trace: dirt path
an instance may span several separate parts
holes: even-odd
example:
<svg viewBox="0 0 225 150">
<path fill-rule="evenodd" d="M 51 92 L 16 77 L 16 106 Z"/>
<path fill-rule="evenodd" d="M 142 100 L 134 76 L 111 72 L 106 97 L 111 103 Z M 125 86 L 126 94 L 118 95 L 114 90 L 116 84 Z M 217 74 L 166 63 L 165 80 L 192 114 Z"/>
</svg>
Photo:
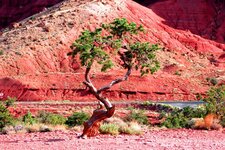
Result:
<svg viewBox="0 0 225 150">
<path fill-rule="evenodd" d="M 76 138 L 79 133 L 71 131 L 65 132 L 59 131 L 44 133 L 19 134 L 9 135 L 0 135 L 0 149 L 3 150 L 75 150 L 73 149 L 82 150 L 125 150 L 123 149 L 145 150 L 149 149 L 154 150 L 167 150 L 175 149 L 190 150 L 194 149 L 199 150 L 225 150 L 225 129 L 222 131 L 205 131 L 195 130 L 179 129 L 177 130 L 157 130 L 149 131 L 142 135 L 137 136 L 133 135 L 132 136 L 126 135 L 111 136 L 109 135 L 100 135 L 96 137 L 87 139 L 85 140 Z"/>
</svg>

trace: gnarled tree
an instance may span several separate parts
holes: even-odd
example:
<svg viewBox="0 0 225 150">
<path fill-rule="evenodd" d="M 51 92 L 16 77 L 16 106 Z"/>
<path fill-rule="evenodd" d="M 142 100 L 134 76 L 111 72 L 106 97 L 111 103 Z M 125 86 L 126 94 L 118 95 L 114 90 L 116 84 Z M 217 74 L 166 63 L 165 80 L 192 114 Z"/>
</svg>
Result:
<svg viewBox="0 0 225 150">
<path fill-rule="evenodd" d="M 116 19 L 112 22 L 108 24 L 102 24 L 102 26 L 94 31 L 84 30 L 75 42 L 71 46 L 72 51 L 67 54 L 70 55 L 74 58 L 74 56 L 78 55 L 82 66 L 86 67 L 85 76 L 85 81 L 83 82 L 94 96 L 99 100 L 100 108 L 96 109 L 93 113 L 92 117 L 88 121 L 84 123 L 84 128 L 83 133 L 80 137 L 84 138 L 88 136 L 93 136 L 97 134 L 101 121 L 112 116 L 114 114 L 115 108 L 107 98 L 102 95 L 102 92 L 109 89 L 114 85 L 126 80 L 131 73 L 132 69 L 139 70 L 142 76 L 149 73 L 154 73 L 159 67 L 159 63 L 156 58 L 155 52 L 159 49 L 158 45 L 151 45 L 147 42 L 141 42 L 137 40 L 137 34 L 144 31 L 144 29 L 142 25 L 137 26 L 134 22 L 129 22 L 124 18 L 120 19 Z M 120 64 L 126 71 L 125 75 L 112 81 L 108 84 L 98 89 L 93 84 L 90 78 L 90 72 L 92 67 L 95 62 L 101 65 L 101 71 L 104 72 L 110 69 L 114 66 L 111 55 L 115 55 L 119 56 Z"/>
</svg>

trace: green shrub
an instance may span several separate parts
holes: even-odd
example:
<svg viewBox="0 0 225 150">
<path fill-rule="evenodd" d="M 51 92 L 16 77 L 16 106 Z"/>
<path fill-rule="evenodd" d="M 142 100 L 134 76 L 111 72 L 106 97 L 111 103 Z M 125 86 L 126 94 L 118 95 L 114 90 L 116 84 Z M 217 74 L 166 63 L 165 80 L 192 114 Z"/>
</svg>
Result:
<svg viewBox="0 0 225 150">
<path fill-rule="evenodd" d="M 81 125 L 86 121 L 89 119 L 89 115 L 87 113 L 83 112 L 75 112 L 74 114 L 67 118 L 67 122 L 66 120 L 65 124 L 71 127 L 79 125 Z"/>
<path fill-rule="evenodd" d="M 202 100 L 206 102 L 207 102 L 206 107 L 207 113 L 213 113 L 221 116 L 225 116 L 225 85 L 224 85 L 217 87 L 213 87 L 207 92 L 206 96 L 207 97 Z"/>
<path fill-rule="evenodd" d="M 23 116 L 22 120 L 25 124 L 29 124 L 32 125 L 36 123 L 37 123 L 36 117 L 35 119 L 29 111 L 28 113 Z"/>
<path fill-rule="evenodd" d="M 175 108 L 171 105 L 160 103 L 153 103 L 149 101 L 146 101 L 144 102 L 140 105 L 142 109 L 143 108 L 149 110 L 154 110 L 158 112 L 163 112 L 161 111 L 169 112 L 173 110 Z"/>
<path fill-rule="evenodd" d="M 177 71 L 174 73 L 174 74 L 178 76 L 181 76 L 181 72 Z"/>
<path fill-rule="evenodd" d="M 8 107 L 12 106 L 17 99 L 16 97 L 10 97 L 8 96 L 5 102 L 5 106 Z"/>
<path fill-rule="evenodd" d="M 216 78 L 212 77 L 213 78 L 206 78 L 206 80 L 214 86 L 218 84 L 218 80 Z"/>
<path fill-rule="evenodd" d="M 127 121 L 131 122 L 132 121 L 136 121 L 141 124 L 148 125 L 149 124 L 148 119 L 148 118 L 144 113 L 144 111 L 140 110 L 131 110 L 131 113 L 124 119 Z"/>
<path fill-rule="evenodd" d="M 176 110 L 177 111 L 174 111 L 168 114 L 167 117 L 165 114 L 166 120 L 160 125 L 163 126 L 164 126 L 168 128 L 180 128 L 187 127 L 188 123 L 188 118 L 184 116 L 185 115 L 181 112 Z"/>
<path fill-rule="evenodd" d="M 57 114 L 42 112 L 40 112 L 38 116 L 39 123 L 40 122 L 45 124 L 58 125 L 62 125 L 66 122 L 66 118 L 64 116 Z"/>
<path fill-rule="evenodd" d="M 3 50 L 0 50 L 0 55 L 3 55 L 4 54 Z"/>
<path fill-rule="evenodd" d="M 221 118 L 220 122 L 222 126 L 225 126 L 225 85 L 221 85 L 223 86 L 213 87 L 207 92 L 206 96 L 207 97 L 202 100 L 206 102 L 207 102 L 206 107 L 207 114 L 211 113 L 219 115 Z"/>
<path fill-rule="evenodd" d="M 119 126 L 115 124 L 109 123 L 105 123 L 101 125 L 99 129 L 100 133 L 105 134 L 118 135 L 119 133 Z"/>
<path fill-rule="evenodd" d="M 166 120 L 160 125 L 163 126 L 164 126 L 168 128 L 189 128 L 190 126 L 190 120 L 193 118 L 201 118 L 205 116 L 206 114 L 206 109 L 204 107 L 200 108 L 196 108 L 186 107 L 182 109 L 174 109 L 172 112 L 168 113 L 162 113 L 162 116 L 166 118 Z"/>
<path fill-rule="evenodd" d="M 1 102 L 0 103 L 0 131 L 7 125 L 11 125 L 12 124 L 14 119 L 5 105 Z"/>
<path fill-rule="evenodd" d="M 225 116 L 222 116 L 221 119 L 220 123 L 224 128 L 225 126 Z"/>
</svg>

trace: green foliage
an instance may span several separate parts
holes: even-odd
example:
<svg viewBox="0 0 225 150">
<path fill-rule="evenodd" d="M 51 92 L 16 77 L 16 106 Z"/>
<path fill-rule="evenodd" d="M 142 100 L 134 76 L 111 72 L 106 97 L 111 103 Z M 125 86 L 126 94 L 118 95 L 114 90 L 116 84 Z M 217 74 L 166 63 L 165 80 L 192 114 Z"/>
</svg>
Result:
<svg viewBox="0 0 225 150">
<path fill-rule="evenodd" d="M 66 122 L 66 118 L 64 116 L 57 114 L 50 113 L 44 112 L 43 111 L 38 114 L 38 118 L 39 122 L 46 124 L 57 125 L 62 125 Z"/>
<path fill-rule="evenodd" d="M 169 113 L 162 113 L 162 116 L 166 118 L 166 120 L 160 125 L 163 126 L 164 126 L 168 128 L 188 128 L 190 127 L 189 122 L 192 118 L 201 118 L 205 116 L 206 115 L 206 111 L 204 107 L 200 108 L 196 108 L 186 107 L 182 109 L 175 108 L 177 109 L 175 109 Z"/>
<path fill-rule="evenodd" d="M 5 106 L 8 107 L 12 106 L 17 99 L 16 97 L 10 97 L 8 96 L 5 102 Z"/>
<path fill-rule="evenodd" d="M 131 113 L 124 119 L 127 121 L 131 121 L 129 122 L 136 121 L 141 124 L 148 125 L 149 124 L 148 119 L 148 117 L 143 113 L 145 112 L 141 110 L 137 110 L 133 109 L 135 110 L 131 110 Z"/>
<path fill-rule="evenodd" d="M 115 124 L 109 123 L 105 123 L 101 125 L 99 129 L 100 133 L 105 134 L 118 135 L 119 133 L 119 126 Z"/>
<path fill-rule="evenodd" d="M 136 42 L 130 46 L 130 51 L 125 52 L 125 54 L 128 59 L 126 60 L 126 64 L 128 64 L 132 66 L 134 65 L 134 66 L 137 71 L 139 68 L 142 76 L 145 74 L 151 73 L 152 74 L 159 69 L 160 66 L 158 61 L 154 58 L 156 58 L 156 56 L 154 52 L 159 49 L 158 45 L 151 45 L 147 42 L 148 43 L 144 43 Z"/>
<path fill-rule="evenodd" d="M 220 123 L 224 128 L 225 126 L 225 116 L 222 116 L 220 122 Z"/>
<path fill-rule="evenodd" d="M 36 118 L 32 116 L 31 112 L 26 112 L 28 113 L 24 115 L 22 119 L 22 121 L 26 124 L 28 124 L 32 125 L 36 123 L 38 121 L 35 119 Z"/>
<path fill-rule="evenodd" d="M 68 117 L 66 122 L 64 123 L 67 125 L 71 127 L 79 125 L 81 125 L 90 118 L 88 114 L 84 112 L 75 112 L 74 114 Z"/>
<path fill-rule="evenodd" d="M 144 30 L 144 29 L 142 25 L 141 24 L 138 28 L 137 25 L 133 22 L 130 23 L 126 20 L 128 19 L 123 18 L 119 19 L 121 18 L 116 18 L 112 23 L 108 24 L 102 24 L 102 28 L 103 28 L 110 32 L 113 36 L 117 36 L 121 38 L 128 33 L 131 34 L 136 34 L 141 31 L 142 33 Z"/>
<path fill-rule="evenodd" d="M 149 73 L 153 73 L 159 69 L 159 63 L 156 58 L 155 51 L 161 49 L 156 45 L 151 45 L 146 42 L 137 42 L 136 38 L 134 38 L 134 35 L 144 31 L 143 25 L 138 26 L 133 22 L 129 22 L 124 18 L 121 19 L 117 18 L 112 22 L 108 24 L 104 24 L 99 28 L 95 29 L 95 31 L 91 31 L 87 30 L 83 31 L 79 37 L 71 46 L 72 51 L 67 55 L 72 55 L 72 58 L 78 54 L 81 62 L 81 65 L 90 68 L 95 61 L 102 66 L 100 71 L 106 71 L 114 66 L 113 62 L 111 59 L 111 54 L 115 54 L 119 55 L 122 62 L 123 62 L 122 67 L 125 69 L 134 67 L 138 70 L 139 69 L 142 75 Z M 126 51 L 121 52 L 121 48 Z"/>
<path fill-rule="evenodd" d="M 214 86 L 218 84 L 218 80 L 215 78 L 206 78 L 206 80 Z"/>
<path fill-rule="evenodd" d="M 0 55 L 3 55 L 4 54 L 3 50 L 0 50 Z"/>
<path fill-rule="evenodd" d="M 0 131 L 7 125 L 11 125 L 13 123 L 13 119 L 14 120 L 9 111 L 5 105 L 5 103 L 4 105 L 1 101 L 0 103 Z"/>
<path fill-rule="evenodd" d="M 175 75 L 180 76 L 181 76 L 181 74 L 178 70 L 177 72 L 176 70 Z"/>
<path fill-rule="evenodd" d="M 206 107 L 207 113 L 213 113 L 221 116 L 225 116 L 225 85 L 224 85 L 217 87 L 213 87 L 207 92 L 206 96 L 207 97 L 202 100 L 206 102 L 207 102 Z"/>
<path fill-rule="evenodd" d="M 146 101 L 144 102 L 140 105 L 142 109 L 143 108 L 149 110 L 154 110 L 160 112 L 164 111 L 165 112 L 170 112 L 175 108 L 171 105 L 160 103 L 153 103 L 149 101 Z"/>
<path fill-rule="evenodd" d="M 4 102 L 0 102 L 0 132 L 5 126 L 10 125 L 12 125 L 15 121 L 15 120 L 12 116 L 7 108 L 11 106 L 12 106 L 16 99 L 16 98 L 7 97 L 7 98 Z"/>
</svg>

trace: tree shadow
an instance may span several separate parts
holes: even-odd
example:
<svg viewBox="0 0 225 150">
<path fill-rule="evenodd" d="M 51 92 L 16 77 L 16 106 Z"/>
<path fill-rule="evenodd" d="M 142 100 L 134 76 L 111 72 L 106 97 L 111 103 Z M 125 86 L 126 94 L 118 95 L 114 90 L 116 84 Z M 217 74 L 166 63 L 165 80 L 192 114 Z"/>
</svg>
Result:
<svg viewBox="0 0 225 150">
<path fill-rule="evenodd" d="M 3 77 L 5 78 L 0 78 L 0 92 L 2 96 L 1 95 L 0 100 L 4 100 L 7 99 L 8 95 L 10 97 L 16 97 L 18 101 L 19 100 L 23 101 L 31 100 L 36 101 L 40 99 L 40 97 L 32 92 L 32 88 L 31 90 L 28 85 L 26 85 L 19 81 L 18 80 L 7 77 Z"/>
</svg>

